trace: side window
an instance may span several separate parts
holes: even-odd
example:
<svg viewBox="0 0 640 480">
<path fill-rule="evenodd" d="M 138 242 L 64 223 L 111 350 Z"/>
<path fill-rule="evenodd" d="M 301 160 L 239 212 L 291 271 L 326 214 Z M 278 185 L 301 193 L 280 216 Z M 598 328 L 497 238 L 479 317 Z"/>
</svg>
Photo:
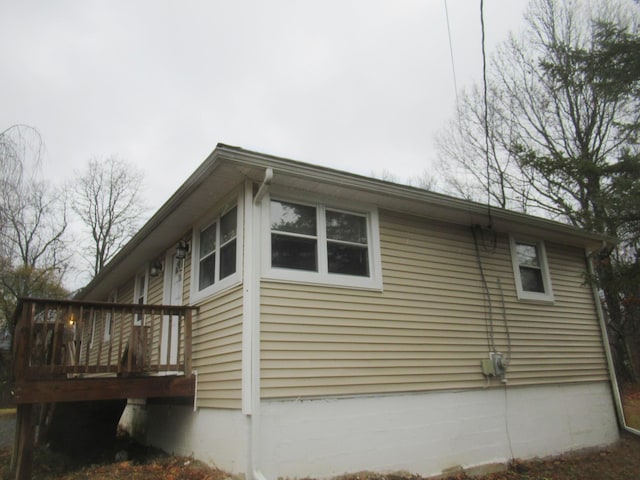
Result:
<svg viewBox="0 0 640 480">
<path fill-rule="evenodd" d="M 147 290 L 148 280 L 147 271 L 146 269 L 136 275 L 135 281 L 134 298 L 134 303 L 141 305 L 147 303 Z M 144 324 L 144 314 L 135 314 L 134 325 L 140 326 Z"/>
<path fill-rule="evenodd" d="M 237 207 L 235 207 L 220 218 L 220 267 L 219 278 L 223 279 L 235 273 L 237 268 L 236 260 L 237 252 Z"/>
<path fill-rule="evenodd" d="M 547 261 L 545 246 L 542 241 L 537 241 L 516 239 L 512 237 L 510 241 L 513 266 L 516 283 L 518 298 L 524 300 L 533 300 L 549 302 L 553 302 L 553 295 L 550 276 Z"/>
<path fill-rule="evenodd" d="M 106 312 L 105 318 L 104 331 L 104 341 L 108 341 L 111 339 L 113 328 L 114 319 L 112 313 L 113 312 Z M 108 296 L 107 301 L 111 303 L 117 303 L 117 290 L 112 290 Z"/>
<path fill-rule="evenodd" d="M 218 217 L 194 230 L 193 242 L 194 246 L 193 263 L 194 276 L 193 295 L 196 299 L 214 292 L 238 280 L 238 274 L 238 207 L 235 206 Z"/>
<path fill-rule="evenodd" d="M 95 338 L 96 324 L 98 323 L 99 317 L 99 312 L 95 311 L 94 311 L 92 316 L 91 314 L 91 322 L 89 338 L 89 348 L 91 348 L 94 344 Z"/>
<path fill-rule="evenodd" d="M 365 288 L 381 288 L 379 248 L 377 241 L 377 212 L 373 210 L 352 211 L 329 207 L 323 204 L 307 204 L 274 198 L 269 202 L 269 212 L 268 233 L 270 242 L 265 276 L 269 278 Z"/>
<path fill-rule="evenodd" d="M 203 229 L 200 233 L 199 252 L 199 272 L 198 287 L 200 291 L 215 283 L 216 257 L 216 252 L 217 222 Z"/>
</svg>

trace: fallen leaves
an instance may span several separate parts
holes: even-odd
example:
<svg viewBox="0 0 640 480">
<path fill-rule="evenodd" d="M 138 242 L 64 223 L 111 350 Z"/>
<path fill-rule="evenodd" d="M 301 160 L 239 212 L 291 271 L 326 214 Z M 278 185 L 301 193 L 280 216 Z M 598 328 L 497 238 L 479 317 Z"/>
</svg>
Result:
<svg viewBox="0 0 640 480">
<path fill-rule="evenodd" d="M 137 464 L 130 462 L 121 462 L 113 468 L 106 466 L 84 468 L 68 476 L 61 477 L 56 480 L 79 480 L 87 478 L 98 480 L 112 480 L 124 478 L 131 480 L 154 480 L 158 479 L 175 480 L 222 480 L 228 477 L 226 473 L 192 460 L 181 457 L 169 457 L 149 463 Z"/>
</svg>

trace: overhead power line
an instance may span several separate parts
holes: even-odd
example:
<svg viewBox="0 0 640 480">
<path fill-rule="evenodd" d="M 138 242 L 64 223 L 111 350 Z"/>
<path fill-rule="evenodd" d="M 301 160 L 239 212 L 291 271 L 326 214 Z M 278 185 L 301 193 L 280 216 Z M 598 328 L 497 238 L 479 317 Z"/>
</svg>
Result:
<svg viewBox="0 0 640 480">
<path fill-rule="evenodd" d="M 444 3 L 446 19 L 448 35 L 449 46 L 451 63 L 452 71 L 453 81 L 455 92 L 456 100 L 456 104 L 458 104 L 458 91 L 456 74 L 454 58 L 452 42 L 451 31 L 447 2 L 447 0 L 444 0 Z"/>
</svg>

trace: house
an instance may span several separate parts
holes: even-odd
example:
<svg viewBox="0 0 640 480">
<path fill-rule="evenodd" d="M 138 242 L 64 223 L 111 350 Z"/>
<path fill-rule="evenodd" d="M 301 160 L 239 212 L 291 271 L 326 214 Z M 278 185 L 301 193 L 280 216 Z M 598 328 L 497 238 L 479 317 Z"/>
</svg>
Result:
<svg viewBox="0 0 640 480">
<path fill-rule="evenodd" d="M 189 366 L 180 366 L 195 377 L 195 390 L 186 402 L 168 397 L 138 403 L 130 417 L 145 416 L 147 442 L 170 452 L 192 455 L 229 471 L 262 480 L 283 477 L 323 477 L 364 470 L 438 474 L 454 466 L 470 467 L 606 444 L 618 439 L 610 366 L 597 297 L 587 281 L 588 257 L 613 239 L 551 221 L 370 178 L 219 144 L 213 152 L 79 296 L 79 301 L 194 307 Z M 162 323 L 162 358 L 173 356 L 184 334 L 169 323 Z"/>
</svg>

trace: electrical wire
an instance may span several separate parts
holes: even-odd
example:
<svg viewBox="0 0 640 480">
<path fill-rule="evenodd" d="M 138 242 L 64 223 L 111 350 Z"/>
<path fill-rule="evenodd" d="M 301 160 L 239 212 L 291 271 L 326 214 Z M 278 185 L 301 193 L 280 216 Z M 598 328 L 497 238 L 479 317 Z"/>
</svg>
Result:
<svg viewBox="0 0 640 480">
<path fill-rule="evenodd" d="M 505 359 L 507 366 L 511 360 L 512 346 L 509 325 L 506 310 L 506 306 L 503 289 L 500 277 L 496 277 L 496 278 L 501 300 L 502 314 L 504 325 L 507 343 L 507 350 L 506 354 Z"/>
<path fill-rule="evenodd" d="M 490 289 L 489 288 L 482 261 L 477 230 L 482 228 L 480 226 L 474 225 L 471 229 L 474 242 L 476 257 L 477 262 L 480 274 L 483 291 L 486 301 L 487 309 L 485 317 L 485 324 L 489 351 L 496 352 L 493 322 L 493 308 Z"/>
<path fill-rule="evenodd" d="M 484 7 L 484 1 L 480 0 L 480 12 L 481 34 L 482 70 L 484 109 L 483 115 L 484 123 L 485 147 L 486 171 L 487 203 L 487 210 L 489 221 L 489 226 L 492 226 L 492 214 L 491 203 L 490 184 L 491 180 L 490 171 L 489 144 L 488 106 L 488 91 L 487 86 L 486 63 L 485 38 Z"/>
<path fill-rule="evenodd" d="M 509 418 L 509 411 L 508 392 L 508 388 L 506 383 L 504 383 L 504 402 L 505 412 L 504 416 L 505 424 L 505 431 L 508 444 L 510 452 L 510 459 L 512 460 L 515 458 L 513 448 L 512 441 L 510 433 Z"/>
<path fill-rule="evenodd" d="M 446 20 L 448 35 L 449 47 L 451 63 L 453 80 L 454 87 L 455 91 L 456 105 L 459 105 L 458 96 L 458 91 L 456 74 L 454 58 L 452 42 L 448 8 L 447 4 L 447 0 L 444 0 L 444 4 Z"/>
</svg>

